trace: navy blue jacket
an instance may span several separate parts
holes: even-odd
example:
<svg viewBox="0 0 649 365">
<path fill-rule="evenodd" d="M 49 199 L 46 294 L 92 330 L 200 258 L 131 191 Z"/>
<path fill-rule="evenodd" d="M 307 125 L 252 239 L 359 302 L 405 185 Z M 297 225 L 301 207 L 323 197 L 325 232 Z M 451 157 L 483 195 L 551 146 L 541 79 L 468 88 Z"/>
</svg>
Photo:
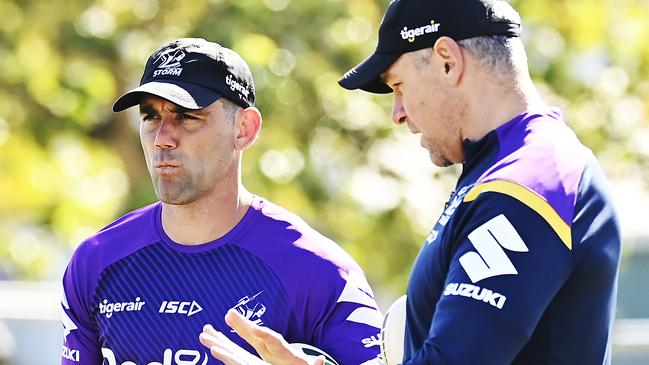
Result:
<svg viewBox="0 0 649 365">
<path fill-rule="evenodd" d="M 555 108 L 525 112 L 475 142 L 464 142 L 465 163 L 455 191 L 420 252 L 414 265 L 408 285 L 405 364 L 495 364 L 609 364 L 621 241 L 619 223 L 611 201 L 606 178 L 591 151 L 581 144 Z"/>
</svg>

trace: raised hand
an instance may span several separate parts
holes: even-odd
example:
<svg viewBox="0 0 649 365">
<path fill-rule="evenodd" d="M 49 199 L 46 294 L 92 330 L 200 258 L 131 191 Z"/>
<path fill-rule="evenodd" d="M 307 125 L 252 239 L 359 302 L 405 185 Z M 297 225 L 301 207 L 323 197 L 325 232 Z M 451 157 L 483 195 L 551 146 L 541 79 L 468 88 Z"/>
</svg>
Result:
<svg viewBox="0 0 649 365">
<path fill-rule="evenodd" d="M 324 365 L 324 357 L 311 357 L 291 347 L 280 334 L 268 328 L 258 326 L 231 308 L 225 316 L 226 323 L 231 327 L 244 339 L 251 344 L 262 358 L 257 357 L 230 340 L 222 333 L 216 330 L 210 325 L 205 325 L 199 339 L 202 344 L 210 349 L 211 355 L 228 365 L 260 365 L 264 364 L 281 365 Z"/>
</svg>

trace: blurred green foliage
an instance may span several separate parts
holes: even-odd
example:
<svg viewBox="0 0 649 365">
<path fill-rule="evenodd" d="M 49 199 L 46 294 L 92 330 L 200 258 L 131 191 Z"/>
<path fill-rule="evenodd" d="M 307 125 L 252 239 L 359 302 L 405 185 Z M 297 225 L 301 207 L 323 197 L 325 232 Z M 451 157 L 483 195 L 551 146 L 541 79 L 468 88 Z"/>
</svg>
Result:
<svg viewBox="0 0 649 365">
<path fill-rule="evenodd" d="M 257 86 L 258 106 L 265 118 L 260 140 L 244 154 L 244 181 L 248 189 L 293 210 L 318 229 L 344 246 L 359 262 L 376 288 L 393 296 L 403 291 L 413 258 L 452 189 L 458 168 L 438 169 L 432 166 L 414 138 L 390 124 L 390 97 L 342 90 L 336 82 L 340 75 L 368 55 L 375 46 L 377 26 L 387 5 L 387 0 L 138 0 L 83 0 L 16 1 L 0 0 L 0 169 L 0 276 L 16 279 L 58 279 L 70 253 L 81 240 L 125 212 L 156 200 L 138 145 L 136 114 L 129 112 L 114 114 L 109 108 L 120 93 L 137 84 L 145 59 L 159 45 L 176 37 L 203 37 L 237 50 L 251 65 Z M 611 177 L 640 174 L 649 179 L 649 125 L 646 118 L 649 105 L 649 2 L 645 0 L 518 1 L 512 1 L 524 18 L 524 34 L 533 78 L 549 102 L 560 106 L 583 141 L 597 153 Z"/>
</svg>

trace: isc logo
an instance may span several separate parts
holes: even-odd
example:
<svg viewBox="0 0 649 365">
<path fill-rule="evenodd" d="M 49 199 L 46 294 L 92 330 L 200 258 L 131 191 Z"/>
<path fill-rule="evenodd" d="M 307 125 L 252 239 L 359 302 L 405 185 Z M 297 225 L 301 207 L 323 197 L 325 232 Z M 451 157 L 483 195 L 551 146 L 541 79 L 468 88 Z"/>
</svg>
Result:
<svg viewBox="0 0 649 365">
<path fill-rule="evenodd" d="M 176 314 L 182 314 L 187 316 L 191 316 L 203 310 L 203 309 L 199 304 L 194 301 L 163 301 L 159 309 L 159 313 Z"/>
</svg>

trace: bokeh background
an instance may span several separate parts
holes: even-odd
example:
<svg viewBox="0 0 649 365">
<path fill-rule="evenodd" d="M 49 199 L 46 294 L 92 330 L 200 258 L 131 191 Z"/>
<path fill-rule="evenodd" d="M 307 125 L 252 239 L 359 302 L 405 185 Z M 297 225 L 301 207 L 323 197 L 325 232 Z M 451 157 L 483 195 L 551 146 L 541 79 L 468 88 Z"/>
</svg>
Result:
<svg viewBox="0 0 649 365">
<path fill-rule="evenodd" d="M 248 189 L 298 213 L 313 226 L 341 244 L 364 268 L 383 310 L 404 291 L 412 260 L 451 193 L 459 168 L 434 168 L 416 138 L 390 124 L 390 97 L 345 91 L 336 84 L 338 77 L 374 50 L 377 29 L 388 0 L 94 0 L 0 0 L 0 251 L 0 360 L 2 364 L 57 364 L 62 342 L 59 315 L 60 278 L 71 254 L 80 241 L 125 212 L 156 200 L 143 159 L 137 135 L 138 119 L 133 110 L 117 114 L 111 112 L 112 103 L 124 90 L 137 85 L 146 57 L 161 44 L 177 37 L 203 37 L 236 50 L 251 64 L 264 123 L 259 141 L 244 153 L 244 182 Z M 512 2 L 524 18 L 524 35 L 532 76 L 548 103 L 561 107 L 569 124 L 602 161 L 610 178 L 623 225 L 624 245 L 614 351 L 616 364 L 649 364 L 649 224 L 647 220 L 649 169 L 649 0 L 521 0 Z"/>
</svg>

